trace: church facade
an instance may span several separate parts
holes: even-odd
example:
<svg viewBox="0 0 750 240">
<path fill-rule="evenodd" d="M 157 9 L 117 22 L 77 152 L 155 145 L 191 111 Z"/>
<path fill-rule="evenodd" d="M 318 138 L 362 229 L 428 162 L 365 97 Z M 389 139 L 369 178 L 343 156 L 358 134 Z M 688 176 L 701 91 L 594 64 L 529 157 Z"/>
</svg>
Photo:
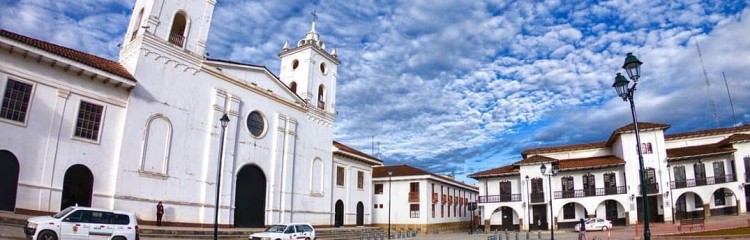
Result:
<svg viewBox="0 0 750 240">
<path fill-rule="evenodd" d="M 336 82 L 339 60 L 335 49 L 328 51 L 313 23 L 310 31 L 291 47 L 285 43 L 279 54 L 281 64 L 278 76 L 262 66 L 204 57 L 215 0 L 171 1 L 137 0 L 117 62 L 3 30 L 0 34 L 0 90 L 4 94 L 0 116 L 0 130 L 6 137 L 0 138 L 0 166 L 3 170 L 0 210 L 31 213 L 55 212 L 75 204 L 102 208 L 132 211 L 145 222 L 154 221 L 156 203 L 161 200 L 165 206 L 165 221 L 175 224 L 199 226 L 213 223 L 218 183 L 220 226 L 259 227 L 281 222 L 309 222 L 315 225 L 370 225 L 371 207 L 372 167 L 381 165 L 383 161 L 332 140 L 336 113 Z M 223 128 L 220 119 L 225 113 L 230 120 Z"/>
</svg>

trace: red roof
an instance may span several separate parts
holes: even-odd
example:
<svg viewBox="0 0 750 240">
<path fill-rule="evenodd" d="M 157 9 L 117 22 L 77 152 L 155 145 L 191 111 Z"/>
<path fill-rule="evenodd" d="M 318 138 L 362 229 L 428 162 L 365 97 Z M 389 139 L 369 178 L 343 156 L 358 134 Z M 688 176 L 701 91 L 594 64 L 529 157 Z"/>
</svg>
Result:
<svg viewBox="0 0 750 240">
<path fill-rule="evenodd" d="M 675 161 L 706 157 L 732 153 L 736 151 L 736 149 L 722 146 L 721 144 L 708 144 L 706 145 L 702 145 L 686 147 L 678 148 L 667 149 L 667 161 Z"/>
<path fill-rule="evenodd" d="M 519 174 L 518 169 L 518 167 L 513 165 L 508 165 L 506 166 L 500 167 L 487 170 L 475 173 L 472 174 L 467 176 L 475 179 L 485 177 L 500 176 L 511 175 L 515 175 Z"/>
<path fill-rule="evenodd" d="M 750 134 L 734 134 L 717 143 L 718 145 L 723 146 L 724 146 L 735 143 L 749 142 L 750 140 Z"/>
<path fill-rule="evenodd" d="M 348 146 L 336 141 L 333 141 L 333 145 L 340 150 L 347 153 L 361 157 L 376 161 L 382 163 L 382 160 L 376 158 L 372 156 L 367 154 Z"/>
<path fill-rule="evenodd" d="M 750 131 L 750 125 L 743 125 L 741 126 L 724 128 L 720 128 L 704 130 L 674 134 L 666 135 L 665 138 L 666 141 L 673 140 L 688 138 L 693 137 L 707 136 L 725 134 L 729 134 L 733 133 Z"/>
<path fill-rule="evenodd" d="M 617 136 L 623 133 L 632 132 L 634 131 L 634 127 L 632 123 L 615 130 L 611 135 L 607 142 L 596 142 L 577 144 L 558 146 L 537 148 L 527 149 L 522 152 L 522 156 L 524 157 L 535 154 L 549 153 L 569 151 L 602 148 L 609 146 L 613 143 Z M 667 124 L 644 122 L 638 122 L 638 126 L 641 131 L 667 129 L 671 126 Z"/>
<path fill-rule="evenodd" d="M 372 178 L 381 178 L 388 177 L 388 171 L 392 172 L 391 178 L 392 177 L 417 176 L 431 176 L 463 186 L 469 188 L 474 189 L 478 189 L 477 187 L 460 182 L 452 178 L 447 177 L 438 175 L 421 169 L 404 164 L 400 165 L 382 166 L 373 167 L 373 171 Z"/>
<path fill-rule="evenodd" d="M 625 126 L 619 128 L 614 131 L 610 136 L 610 137 L 606 143 L 607 146 L 611 146 L 615 141 L 618 136 L 623 133 L 635 132 L 634 124 L 631 123 Z M 671 126 L 666 124 L 646 122 L 638 122 L 639 131 L 665 130 Z"/>
<path fill-rule="evenodd" d="M 603 168 L 607 167 L 624 165 L 625 161 L 617 156 L 611 155 L 606 155 L 608 156 L 603 156 L 584 158 L 568 159 L 559 161 L 559 166 L 561 171 L 569 171 L 581 169 Z"/>
<path fill-rule="evenodd" d="M 0 29 L 0 35 L 7 38 L 60 56 L 101 70 L 133 81 L 137 81 L 124 67 L 117 62 L 86 53 L 73 49 L 21 35 L 15 33 Z"/>
<path fill-rule="evenodd" d="M 515 163 L 512 165 L 522 165 L 533 164 L 543 162 L 548 162 L 559 161 L 556 159 L 552 158 L 541 155 L 536 155 L 529 157 Z"/>
</svg>

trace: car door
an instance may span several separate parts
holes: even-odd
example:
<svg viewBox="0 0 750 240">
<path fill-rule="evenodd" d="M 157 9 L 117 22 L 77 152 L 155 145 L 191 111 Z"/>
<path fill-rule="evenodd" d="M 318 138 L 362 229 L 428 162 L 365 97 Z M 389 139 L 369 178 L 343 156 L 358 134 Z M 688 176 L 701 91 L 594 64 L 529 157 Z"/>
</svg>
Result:
<svg viewBox="0 0 750 240">
<path fill-rule="evenodd" d="M 87 210 L 78 210 L 63 218 L 63 219 L 60 225 L 60 233 L 61 239 L 69 239 L 82 240 L 88 238 L 88 230 L 85 223 L 90 217 L 91 212 Z"/>
<path fill-rule="evenodd" d="M 88 227 L 89 235 L 88 233 L 89 239 L 108 239 L 112 236 L 113 230 L 113 225 L 110 224 L 110 219 L 112 214 L 110 212 L 98 211 L 91 211 L 91 215 L 90 219 L 85 223 Z"/>
<path fill-rule="evenodd" d="M 304 225 L 295 225 L 296 230 L 297 234 L 296 239 L 303 239 L 308 238 L 310 234 L 309 232 L 305 230 Z"/>
<path fill-rule="evenodd" d="M 284 239 L 296 239 L 296 235 L 295 226 L 293 225 L 288 225 L 284 232 Z"/>
</svg>

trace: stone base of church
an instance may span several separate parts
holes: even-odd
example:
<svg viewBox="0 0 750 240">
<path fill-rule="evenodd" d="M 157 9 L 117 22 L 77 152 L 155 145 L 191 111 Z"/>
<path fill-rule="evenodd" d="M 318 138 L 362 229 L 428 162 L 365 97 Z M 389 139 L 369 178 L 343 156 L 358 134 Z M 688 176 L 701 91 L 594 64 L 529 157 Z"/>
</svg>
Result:
<svg viewBox="0 0 750 240">
<path fill-rule="evenodd" d="M 411 229 L 420 233 L 424 233 L 431 234 L 436 230 L 439 232 L 444 232 L 469 231 L 469 225 L 470 221 L 466 221 L 456 222 L 440 223 L 428 224 L 391 224 L 391 232 L 401 231 L 405 232 Z M 388 230 L 388 224 L 373 224 L 372 227 L 381 227 L 386 233 Z"/>
</svg>

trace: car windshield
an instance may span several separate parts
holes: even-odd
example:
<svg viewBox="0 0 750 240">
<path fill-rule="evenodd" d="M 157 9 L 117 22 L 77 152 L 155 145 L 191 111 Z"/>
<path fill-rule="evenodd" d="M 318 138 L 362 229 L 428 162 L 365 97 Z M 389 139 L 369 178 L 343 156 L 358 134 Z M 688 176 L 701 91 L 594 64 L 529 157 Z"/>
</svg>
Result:
<svg viewBox="0 0 750 240">
<path fill-rule="evenodd" d="M 73 211 L 74 208 L 73 207 L 69 207 L 52 216 L 54 218 L 59 219 L 63 217 L 69 213 L 69 212 Z"/>
<path fill-rule="evenodd" d="M 283 233 L 286 228 L 286 226 L 282 225 L 273 225 L 265 230 L 265 232 L 279 233 Z"/>
</svg>

